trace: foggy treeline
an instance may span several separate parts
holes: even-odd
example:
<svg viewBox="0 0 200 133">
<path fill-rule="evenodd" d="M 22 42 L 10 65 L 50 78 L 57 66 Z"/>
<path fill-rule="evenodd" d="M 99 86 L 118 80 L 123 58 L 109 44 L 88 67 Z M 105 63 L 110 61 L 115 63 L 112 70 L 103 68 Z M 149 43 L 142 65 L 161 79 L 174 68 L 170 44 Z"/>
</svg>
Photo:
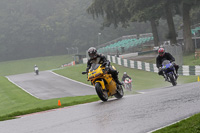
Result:
<svg viewBox="0 0 200 133">
<path fill-rule="evenodd" d="M 54 55 L 67 54 L 67 47 L 71 51 L 73 47 L 79 47 L 79 52 L 84 51 L 90 46 L 97 46 L 98 34 L 100 31 L 101 33 L 100 43 L 106 42 L 121 36 L 125 34 L 132 34 L 133 32 L 129 29 L 119 29 L 109 28 L 102 31 L 100 29 L 101 23 L 100 19 L 98 20 L 93 20 L 92 16 L 88 14 L 86 10 L 92 1 L 93 0 L 13 0 L 1 0 L 0 3 L 0 61 L 19 59 L 44 56 Z"/>
<path fill-rule="evenodd" d="M 20 59 L 35 57 L 54 55 L 68 54 L 67 48 L 70 49 L 76 46 L 79 50 L 79 52 L 83 52 L 91 46 L 96 46 L 103 43 L 107 42 L 119 37 L 126 35 L 134 34 L 151 33 L 151 28 L 149 22 L 143 23 L 131 23 L 129 28 L 123 28 L 119 27 L 116 29 L 112 26 L 103 30 L 101 26 L 103 20 L 100 16 L 98 19 L 93 19 L 91 15 L 88 14 L 86 10 L 91 4 L 93 0 L 0 0 L 0 61 Z M 165 20 L 159 26 L 160 39 L 164 41 L 167 28 Z M 177 16 L 175 20 L 175 25 L 180 25 L 180 17 Z M 98 33 L 102 33 L 101 34 L 98 41 Z"/>
</svg>

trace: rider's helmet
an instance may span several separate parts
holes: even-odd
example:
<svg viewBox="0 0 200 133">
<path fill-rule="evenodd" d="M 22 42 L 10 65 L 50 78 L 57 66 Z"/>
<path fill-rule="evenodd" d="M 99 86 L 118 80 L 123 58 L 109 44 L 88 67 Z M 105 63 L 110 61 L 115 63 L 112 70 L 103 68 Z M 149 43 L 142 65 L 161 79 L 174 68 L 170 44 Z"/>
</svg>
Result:
<svg viewBox="0 0 200 133">
<path fill-rule="evenodd" d="M 128 73 L 124 72 L 124 76 L 125 75 Z"/>
<path fill-rule="evenodd" d="M 97 56 L 97 52 L 96 48 L 92 47 L 91 46 L 88 50 L 88 54 L 90 58 L 91 59 L 95 59 Z"/>
<path fill-rule="evenodd" d="M 36 67 L 37 67 L 36 63 L 35 66 Z"/>
<path fill-rule="evenodd" d="M 159 48 L 158 51 L 159 56 L 164 56 L 165 52 L 164 48 Z"/>
</svg>

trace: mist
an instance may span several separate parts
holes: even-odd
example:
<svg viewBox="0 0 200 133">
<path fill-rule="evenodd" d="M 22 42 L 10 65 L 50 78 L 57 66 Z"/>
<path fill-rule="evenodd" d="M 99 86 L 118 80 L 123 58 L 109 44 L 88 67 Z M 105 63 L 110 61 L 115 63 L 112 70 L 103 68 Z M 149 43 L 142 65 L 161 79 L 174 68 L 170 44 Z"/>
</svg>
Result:
<svg viewBox="0 0 200 133">
<path fill-rule="evenodd" d="M 112 40 L 125 35 L 138 34 L 143 33 L 147 33 L 151 32 L 151 29 L 149 23 L 131 23 L 131 26 L 127 29 L 119 27 L 116 29 L 112 26 L 103 30 L 101 30 L 103 20 L 101 17 L 97 19 L 93 19 L 92 15 L 89 15 L 86 10 L 92 2 L 92 0 L 35 0 L 14 0 L 16 1 L 8 0 L 1 0 L 0 3 L 0 61 L 4 61 L 11 60 L 31 58 L 35 57 L 50 56 L 85 52 L 90 46 L 96 46 L 101 44 Z M 99 37 L 99 33 L 101 33 Z"/>
</svg>

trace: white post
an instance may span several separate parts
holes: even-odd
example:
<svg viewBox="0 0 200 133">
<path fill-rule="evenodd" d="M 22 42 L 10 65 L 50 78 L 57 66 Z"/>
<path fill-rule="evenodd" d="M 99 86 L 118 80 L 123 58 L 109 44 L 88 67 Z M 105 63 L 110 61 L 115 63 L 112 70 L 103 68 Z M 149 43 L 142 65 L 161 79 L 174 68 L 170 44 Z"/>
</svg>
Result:
<svg viewBox="0 0 200 133">
<path fill-rule="evenodd" d="M 76 51 L 78 55 L 79 52 L 78 47 L 75 47 L 77 51 Z"/>
<path fill-rule="evenodd" d="M 100 43 L 100 39 L 101 33 L 98 33 L 98 47 Z"/>
<path fill-rule="evenodd" d="M 69 53 L 69 48 L 66 47 L 67 53 L 68 55 Z"/>
<path fill-rule="evenodd" d="M 194 31 L 195 43 L 195 50 L 197 48 L 196 41 L 196 33 Z"/>
</svg>

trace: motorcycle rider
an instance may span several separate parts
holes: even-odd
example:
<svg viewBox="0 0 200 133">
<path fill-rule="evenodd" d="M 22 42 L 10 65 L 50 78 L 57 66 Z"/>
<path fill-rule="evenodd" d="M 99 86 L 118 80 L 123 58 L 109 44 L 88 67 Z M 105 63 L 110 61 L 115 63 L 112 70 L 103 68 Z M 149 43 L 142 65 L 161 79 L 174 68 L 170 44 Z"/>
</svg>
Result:
<svg viewBox="0 0 200 133">
<path fill-rule="evenodd" d="M 90 47 L 87 52 L 88 52 L 88 54 L 90 58 L 87 63 L 86 73 L 87 72 L 88 72 L 92 64 L 92 63 L 101 64 L 105 66 L 106 68 L 107 70 L 108 68 L 108 73 L 112 75 L 113 78 L 118 85 L 122 85 L 123 84 L 119 81 L 118 77 L 118 73 L 117 70 L 113 69 L 113 68 L 110 64 L 110 63 L 106 58 L 104 55 L 100 54 L 98 54 L 96 48 L 92 47 Z"/>
<path fill-rule="evenodd" d="M 37 65 L 34 66 L 34 71 L 37 72 L 35 71 L 39 71 L 39 69 Z"/>
<path fill-rule="evenodd" d="M 162 62 L 165 60 L 168 60 L 174 65 L 176 73 L 175 73 L 178 78 L 178 71 L 179 67 L 176 63 L 175 65 L 175 61 L 174 63 L 175 59 L 170 53 L 164 51 L 166 50 L 163 48 L 159 48 L 158 51 L 158 55 L 156 59 L 156 65 L 159 71 L 158 74 L 164 76 L 165 79 L 165 77 L 162 70 L 161 71 L 162 66 Z"/>
<path fill-rule="evenodd" d="M 126 78 L 132 79 L 131 78 L 125 71 L 122 77 L 122 82 L 124 82 Z"/>
</svg>

